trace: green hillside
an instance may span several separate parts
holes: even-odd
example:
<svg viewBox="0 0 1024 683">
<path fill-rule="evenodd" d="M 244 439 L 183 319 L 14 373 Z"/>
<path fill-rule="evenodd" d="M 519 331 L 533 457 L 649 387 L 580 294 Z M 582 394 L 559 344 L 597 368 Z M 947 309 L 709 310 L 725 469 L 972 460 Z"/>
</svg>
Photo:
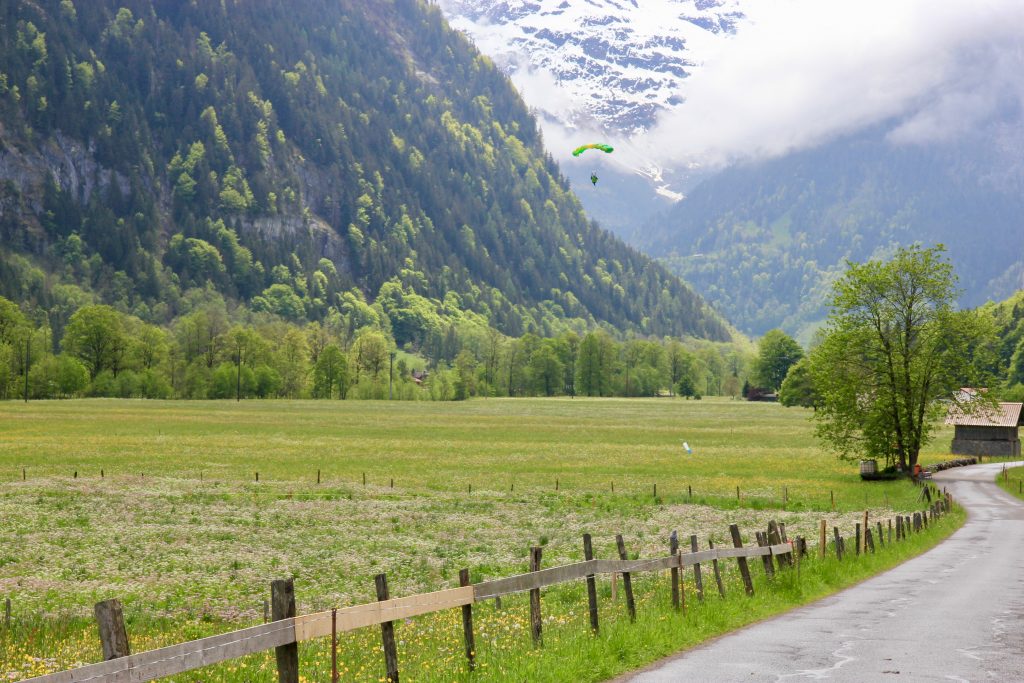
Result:
<svg viewBox="0 0 1024 683">
<path fill-rule="evenodd" d="M 669 212 L 636 231 L 631 241 L 652 256 L 663 259 L 742 331 L 757 335 L 779 326 L 809 342 L 809 328 L 825 317 L 825 298 L 834 277 L 845 270 L 845 260 L 861 261 L 888 256 L 898 245 L 945 243 L 965 294 L 960 303 L 974 307 L 988 300 L 1006 297 L 1024 282 L 1024 244 L 1021 239 L 1024 210 L 1024 175 L 1020 174 L 1019 155 L 1000 141 L 970 138 L 930 147 L 892 144 L 881 131 L 872 131 L 761 163 L 733 167 L 703 182 Z"/>
<path fill-rule="evenodd" d="M 105 303 L 150 323 L 165 324 L 217 298 L 293 322 L 338 320 L 351 331 L 369 322 L 367 310 L 384 317 L 396 344 L 417 346 L 440 331 L 438 321 L 473 314 L 510 336 L 603 326 L 625 333 L 728 339 L 727 327 L 675 276 L 588 221 L 552 158 L 544 152 L 536 123 L 506 78 L 447 25 L 436 8 L 418 0 L 186 3 L 170 0 L 16 0 L 0 4 L 0 293 L 52 328 L 56 344 L 71 313 L 87 303 Z"/>
</svg>

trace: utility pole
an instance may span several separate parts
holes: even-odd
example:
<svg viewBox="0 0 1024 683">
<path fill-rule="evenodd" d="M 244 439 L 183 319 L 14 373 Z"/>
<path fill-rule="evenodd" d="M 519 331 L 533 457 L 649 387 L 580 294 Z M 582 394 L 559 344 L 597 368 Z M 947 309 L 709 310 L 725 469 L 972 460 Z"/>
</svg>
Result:
<svg viewBox="0 0 1024 683">
<path fill-rule="evenodd" d="M 390 354 L 389 380 L 389 400 L 393 400 L 393 378 L 394 362 L 396 355 L 396 351 L 391 351 Z"/>
<path fill-rule="evenodd" d="M 27 404 L 29 400 L 29 378 L 30 356 L 30 350 L 31 336 L 30 334 L 26 337 L 25 356 L 25 367 L 24 400 Z"/>
<path fill-rule="evenodd" d="M 241 340 L 238 343 L 236 358 L 236 402 L 240 402 L 240 373 L 241 353 L 242 349 Z"/>
</svg>

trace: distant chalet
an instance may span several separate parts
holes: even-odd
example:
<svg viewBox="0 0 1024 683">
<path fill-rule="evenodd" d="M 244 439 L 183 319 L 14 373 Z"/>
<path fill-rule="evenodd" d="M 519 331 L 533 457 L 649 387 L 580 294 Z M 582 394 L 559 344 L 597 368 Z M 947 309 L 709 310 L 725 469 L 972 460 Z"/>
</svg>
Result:
<svg viewBox="0 0 1024 683">
<path fill-rule="evenodd" d="M 994 407 L 985 407 L 971 414 L 966 414 L 956 406 L 951 406 L 944 423 L 954 425 L 955 431 L 951 449 L 952 454 L 1020 457 L 1021 451 L 1018 429 L 1021 424 L 1022 403 L 1014 402 L 1003 402 Z"/>
</svg>

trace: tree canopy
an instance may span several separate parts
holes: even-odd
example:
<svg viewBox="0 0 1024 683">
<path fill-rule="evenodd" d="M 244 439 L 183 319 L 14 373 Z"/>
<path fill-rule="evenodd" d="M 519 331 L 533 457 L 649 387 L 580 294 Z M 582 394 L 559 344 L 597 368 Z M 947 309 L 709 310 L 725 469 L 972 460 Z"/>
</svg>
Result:
<svg viewBox="0 0 1024 683">
<path fill-rule="evenodd" d="M 753 369 L 754 381 L 759 387 L 775 391 L 780 388 L 790 368 L 805 355 L 803 350 L 797 342 L 783 331 L 775 328 L 766 333 L 759 342 L 759 353 Z"/>
<path fill-rule="evenodd" d="M 921 448 L 929 440 L 934 420 L 943 413 L 948 402 L 958 400 L 956 389 L 982 380 L 974 352 L 986 346 L 994 335 L 990 320 L 974 311 L 955 310 L 957 279 L 941 245 L 930 248 L 915 246 L 898 249 L 889 261 L 874 260 L 861 264 L 849 262 L 846 273 L 833 286 L 831 309 L 820 343 L 811 353 L 810 371 L 820 397 L 820 407 L 815 413 L 817 435 L 843 458 L 877 458 L 908 471 L 916 464 Z"/>
</svg>

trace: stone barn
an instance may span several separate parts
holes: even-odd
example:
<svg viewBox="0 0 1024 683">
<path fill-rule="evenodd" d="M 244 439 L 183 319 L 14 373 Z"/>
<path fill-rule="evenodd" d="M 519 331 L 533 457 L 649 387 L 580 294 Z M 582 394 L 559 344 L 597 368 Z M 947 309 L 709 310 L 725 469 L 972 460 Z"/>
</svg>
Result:
<svg viewBox="0 0 1024 683">
<path fill-rule="evenodd" d="M 953 454 L 978 456 L 982 455 L 1020 457 L 1021 451 L 1018 430 L 1021 423 L 1022 403 L 1006 402 L 1000 403 L 995 407 L 983 409 L 972 414 L 965 414 L 955 406 L 950 409 L 945 422 L 954 426 L 955 430 L 951 448 Z"/>
</svg>

